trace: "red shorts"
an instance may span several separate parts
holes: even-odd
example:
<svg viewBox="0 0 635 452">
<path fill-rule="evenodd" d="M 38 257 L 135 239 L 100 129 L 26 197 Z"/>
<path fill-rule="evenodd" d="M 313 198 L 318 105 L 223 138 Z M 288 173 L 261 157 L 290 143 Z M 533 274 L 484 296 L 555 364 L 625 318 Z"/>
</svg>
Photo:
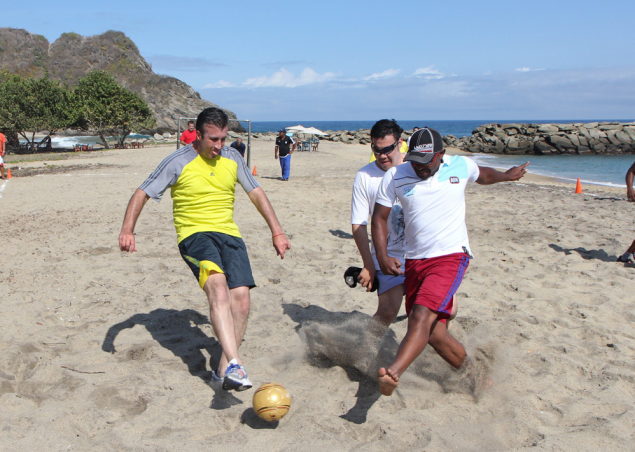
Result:
<svg viewBox="0 0 635 452">
<path fill-rule="evenodd" d="M 444 323 L 450 317 L 453 305 L 453 297 L 461 283 L 469 263 L 469 256 L 464 253 L 456 253 L 448 255 L 423 259 L 406 259 L 405 276 L 406 300 L 406 312 L 409 316 L 411 310 L 414 305 L 422 305 L 438 314 L 439 321 Z"/>
</svg>

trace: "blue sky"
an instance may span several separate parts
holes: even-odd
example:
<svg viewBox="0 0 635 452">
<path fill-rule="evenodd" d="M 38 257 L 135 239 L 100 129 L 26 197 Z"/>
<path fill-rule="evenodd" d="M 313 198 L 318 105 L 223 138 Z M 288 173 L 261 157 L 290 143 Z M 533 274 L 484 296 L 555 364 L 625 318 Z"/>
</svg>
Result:
<svg viewBox="0 0 635 452">
<path fill-rule="evenodd" d="M 122 31 L 135 42 L 156 73 L 174 76 L 193 86 L 204 98 L 229 109 L 242 118 L 256 120 L 372 120 L 384 117 L 439 120 L 450 119 L 635 119 L 635 27 L 631 26 L 635 13 L 634 1 L 472 1 L 319 1 L 300 6 L 298 1 L 135 1 L 70 1 L 50 2 L 26 0 L 3 6 L 0 26 L 26 29 L 53 41 L 66 31 L 92 36 L 111 29 Z"/>
</svg>

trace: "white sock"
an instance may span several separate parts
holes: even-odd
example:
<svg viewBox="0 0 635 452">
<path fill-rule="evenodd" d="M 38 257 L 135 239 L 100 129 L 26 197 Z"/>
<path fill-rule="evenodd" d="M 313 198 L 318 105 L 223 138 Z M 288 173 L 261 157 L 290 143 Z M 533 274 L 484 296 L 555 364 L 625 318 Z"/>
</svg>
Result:
<svg viewBox="0 0 635 452">
<path fill-rule="evenodd" d="M 620 258 L 622 260 L 627 260 L 631 258 L 631 253 L 629 253 L 628 251 L 624 253 Z"/>
</svg>

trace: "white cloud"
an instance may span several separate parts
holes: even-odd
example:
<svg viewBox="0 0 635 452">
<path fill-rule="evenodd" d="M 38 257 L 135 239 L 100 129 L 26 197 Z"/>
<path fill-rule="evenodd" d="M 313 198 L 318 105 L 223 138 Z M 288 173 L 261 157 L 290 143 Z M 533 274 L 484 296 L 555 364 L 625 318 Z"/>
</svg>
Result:
<svg viewBox="0 0 635 452">
<path fill-rule="evenodd" d="M 445 74 L 434 68 L 434 66 L 427 66 L 429 67 L 421 68 L 417 69 L 412 75 L 413 76 L 422 78 L 430 80 L 437 79 L 441 79 L 445 77 Z"/>
<path fill-rule="evenodd" d="M 220 80 L 220 81 L 203 86 L 203 88 L 227 88 L 236 86 L 231 83 L 224 80 Z"/>
<path fill-rule="evenodd" d="M 311 68 L 307 67 L 297 76 L 289 70 L 282 68 L 270 76 L 265 75 L 251 78 L 240 84 L 233 84 L 223 80 L 210 84 L 205 85 L 204 88 L 227 88 L 236 87 L 251 88 L 280 87 L 293 88 L 308 85 L 327 82 L 334 79 L 337 75 L 331 72 L 327 72 L 320 74 Z"/>
<path fill-rule="evenodd" d="M 371 75 L 363 78 L 363 80 L 369 81 L 382 80 L 393 77 L 399 74 L 401 70 L 402 69 L 388 69 L 380 73 L 374 73 Z"/>
<path fill-rule="evenodd" d="M 542 71 L 545 69 L 532 69 L 528 67 L 524 67 L 520 68 L 516 68 L 515 70 L 519 72 L 527 72 L 538 71 Z"/>
<path fill-rule="evenodd" d="M 294 90 L 248 89 L 242 84 L 236 85 L 240 90 L 207 90 L 201 93 L 206 99 L 261 120 L 279 120 L 287 118 L 328 119 L 359 119 L 360 110 L 369 118 L 393 117 L 406 118 L 508 120 L 537 119 L 632 119 L 632 106 L 635 102 L 635 66 L 601 68 L 588 67 L 565 70 L 543 70 L 492 72 L 487 74 L 450 76 L 440 79 L 424 79 L 425 75 L 434 70 L 420 71 L 416 77 L 411 73 L 387 79 L 373 81 L 351 78 L 346 75 L 335 77 L 323 85 L 300 86 Z"/>
</svg>

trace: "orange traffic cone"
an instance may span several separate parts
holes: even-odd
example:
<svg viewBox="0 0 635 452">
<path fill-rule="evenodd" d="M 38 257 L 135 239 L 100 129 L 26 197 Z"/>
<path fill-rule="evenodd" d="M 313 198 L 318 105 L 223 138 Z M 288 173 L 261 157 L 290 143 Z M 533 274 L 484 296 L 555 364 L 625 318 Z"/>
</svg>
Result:
<svg viewBox="0 0 635 452">
<path fill-rule="evenodd" d="M 254 166 L 254 168 L 252 174 L 253 176 L 257 176 L 257 166 Z"/>
<path fill-rule="evenodd" d="M 577 194 L 582 194 L 583 192 L 582 190 L 580 178 L 578 178 L 577 181 L 575 192 Z"/>
<path fill-rule="evenodd" d="M 7 169 L 7 179 L 11 179 L 12 178 L 11 169 Z"/>
</svg>

